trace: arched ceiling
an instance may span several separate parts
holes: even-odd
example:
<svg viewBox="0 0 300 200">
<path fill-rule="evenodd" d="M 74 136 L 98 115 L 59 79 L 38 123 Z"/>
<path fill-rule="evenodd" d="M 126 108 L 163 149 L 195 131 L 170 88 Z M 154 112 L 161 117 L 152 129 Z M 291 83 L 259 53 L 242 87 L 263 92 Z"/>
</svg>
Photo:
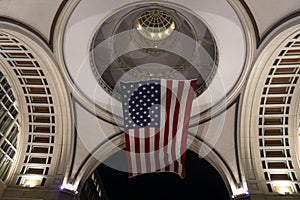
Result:
<svg viewBox="0 0 300 200">
<path fill-rule="evenodd" d="M 247 148 L 243 140 L 246 135 L 240 135 L 240 129 L 245 129 L 244 124 L 239 124 L 240 109 L 245 85 L 257 59 L 269 41 L 275 40 L 281 42 L 287 38 L 278 37 L 281 30 L 292 26 L 300 16 L 300 0 L 238 0 L 216 1 L 207 0 L 189 1 L 175 0 L 173 1 L 163 1 L 165 5 L 172 2 L 187 8 L 198 14 L 212 30 L 220 49 L 220 63 L 219 74 L 223 80 L 223 86 L 226 90 L 224 98 L 218 96 L 218 83 L 212 84 L 216 90 L 209 94 L 205 93 L 197 99 L 200 112 L 194 111 L 195 116 L 191 121 L 190 132 L 191 144 L 190 148 L 200 155 L 213 154 L 208 156 L 207 160 L 220 172 L 223 179 L 229 185 L 231 193 L 235 195 L 245 192 L 247 188 L 245 178 L 251 177 L 243 175 L 248 171 L 241 163 L 241 142 Z M 64 79 L 66 89 L 65 100 L 73 103 L 73 110 L 69 111 L 74 115 L 69 120 L 74 116 L 76 132 L 67 131 L 67 137 L 75 137 L 74 143 L 69 140 L 62 144 L 72 157 L 72 161 L 68 166 L 66 173 L 60 172 L 61 176 L 65 175 L 64 186 L 73 193 L 82 186 L 81 179 L 85 180 L 99 160 L 97 156 L 105 158 L 116 151 L 115 147 L 124 147 L 124 142 L 121 137 L 122 131 L 119 126 L 121 117 L 115 117 L 110 114 L 115 111 L 120 115 L 120 104 L 116 108 L 107 106 L 107 100 L 111 97 L 100 88 L 95 88 L 101 92 L 95 94 L 94 88 L 87 90 L 97 100 L 91 103 L 88 98 L 89 94 L 82 92 L 73 81 L 74 77 L 78 78 L 76 69 L 82 67 L 77 63 L 82 63 L 88 53 L 93 35 L 97 30 L 102 20 L 121 7 L 129 3 L 134 4 L 139 1 L 107 1 L 103 2 L 94 0 L 53 0 L 49 1 L 31 0 L 22 1 L 16 0 L 0 0 L 0 29 L 7 29 L 6 24 L 14 24 L 10 29 L 20 31 L 19 38 L 29 34 L 32 47 L 42 61 L 52 63 L 47 66 L 58 65 L 56 73 L 60 73 Z M 90 71 L 81 71 L 90 73 L 90 78 L 83 77 L 83 81 L 97 82 Z M 217 94 L 214 102 L 206 102 L 207 98 Z M 268 193 L 266 188 L 262 191 L 257 188 L 256 192 Z M 263 184 L 267 188 L 265 180 L 260 180 Z M 85 137 L 88 131 L 91 137 Z M 99 109 L 103 104 L 106 109 Z M 53 73 L 50 79 L 55 80 Z M 56 186 L 61 181 L 57 179 Z M 257 85 L 255 81 L 250 83 Z M 265 63 L 260 67 L 265 67 Z M 61 134 L 65 134 L 62 130 Z"/>
<path fill-rule="evenodd" d="M 27 25 L 33 29 L 37 31 L 45 38 L 49 41 L 51 37 L 54 25 L 57 21 L 56 21 L 58 16 L 65 4 L 71 1 L 65 0 L 53 0 L 49 1 L 29 0 L 24 1 L 12 0 L 2 0 L 0 3 L 0 16 L 10 18 Z M 261 37 L 272 27 L 278 22 L 291 15 L 299 13 L 300 2 L 297 0 L 289 0 L 285 1 L 277 0 L 266 0 L 262 1 L 258 0 L 239 0 L 249 12 L 249 15 L 252 15 L 253 19 L 253 24 L 257 29 L 259 36 Z M 215 5 L 216 7 L 219 5 Z"/>
<path fill-rule="evenodd" d="M 253 15 L 253 24 L 257 30 L 257 33 L 259 37 L 258 39 L 260 40 L 264 38 L 268 32 L 272 30 L 276 24 L 276 23 L 288 18 L 292 17 L 294 15 L 299 15 L 299 13 L 300 1 L 296 0 L 289 0 L 282 2 L 284 1 L 276 0 L 267 0 L 263 1 L 257 0 L 242 0 L 240 1 L 244 4 L 245 8 L 249 9 L 249 15 Z M 272 11 L 270 12 L 267 11 Z"/>
<path fill-rule="evenodd" d="M 55 18 L 55 16 L 62 1 L 60 0 L 43 1 L 35 0 L 20 1 L 16 0 L 2 0 L 0 3 L 0 13 L 1 17 L 7 17 L 25 24 L 31 27 L 39 33 L 41 34 L 41 36 L 49 40 L 51 31 L 52 24 Z"/>
</svg>

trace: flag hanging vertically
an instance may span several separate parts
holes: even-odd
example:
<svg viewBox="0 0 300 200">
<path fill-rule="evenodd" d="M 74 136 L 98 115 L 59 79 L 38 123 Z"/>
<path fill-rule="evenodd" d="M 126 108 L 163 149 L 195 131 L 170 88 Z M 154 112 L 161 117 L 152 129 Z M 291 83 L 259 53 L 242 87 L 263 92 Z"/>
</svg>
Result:
<svg viewBox="0 0 300 200">
<path fill-rule="evenodd" d="M 194 91 L 196 84 L 196 80 L 165 80 L 153 80 L 134 82 L 129 82 L 121 83 L 122 91 L 122 101 L 124 120 L 124 127 L 126 147 L 128 162 L 128 176 L 131 177 L 140 174 L 152 172 L 173 172 L 184 178 L 186 173 L 185 168 L 185 155 L 187 142 L 188 126 L 191 112 L 191 108 L 194 95 Z"/>
</svg>

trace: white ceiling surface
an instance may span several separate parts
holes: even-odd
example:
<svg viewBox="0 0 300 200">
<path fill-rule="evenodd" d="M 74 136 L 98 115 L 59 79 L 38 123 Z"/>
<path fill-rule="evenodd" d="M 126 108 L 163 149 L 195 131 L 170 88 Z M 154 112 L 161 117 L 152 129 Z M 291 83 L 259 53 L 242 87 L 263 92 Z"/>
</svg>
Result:
<svg viewBox="0 0 300 200">
<path fill-rule="evenodd" d="M 0 0 L 0 15 L 12 18 L 24 23 L 32 27 L 39 32 L 46 38 L 49 39 L 51 25 L 56 12 L 62 0 L 28 0 L 24 1 L 18 0 Z M 255 18 L 261 35 L 270 27 L 277 21 L 287 15 L 295 11 L 300 9 L 300 0 L 245 0 L 251 10 Z"/>
<path fill-rule="evenodd" d="M 253 14 L 257 24 L 259 31 L 261 37 L 264 33 L 266 31 L 275 23 L 281 19 L 296 11 L 299 11 L 300 7 L 300 0 L 247 0 L 246 2 Z"/>
<path fill-rule="evenodd" d="M 40 33 L 44 38 L 49 39 L 51 26 L 53 19 L 62 0 L 6 0 L 0 0 L 0 16 L 3 16 L 11 18 L 21 22 L 31 27 Z"/>
</svg>

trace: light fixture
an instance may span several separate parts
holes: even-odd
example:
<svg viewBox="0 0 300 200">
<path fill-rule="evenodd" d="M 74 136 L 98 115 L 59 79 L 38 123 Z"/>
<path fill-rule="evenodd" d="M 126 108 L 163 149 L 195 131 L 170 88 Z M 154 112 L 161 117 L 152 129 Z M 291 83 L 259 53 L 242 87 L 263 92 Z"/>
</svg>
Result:
<svg viewBox="0 0 300 200">
<path fill-rule="evenodd" d="M 22 186 L 25 187 L 34 188 L 32 187 L 40 186 L 42 181 L 42 177 L 37 176 L 33 176 L 31 177 L 25 177 L 22 182 Z"/>
<path fill-rule="evenodd" d="M 60 190 L 62 191 L 66 191 L 66 190 L 71 192 L 75 194 L 78 194 L 77 187 L 76 186 L 69 183 L 64 183 L 60 186 Z"/>
<path fill-rule="evenodd" d="M 246 185 L 243 186 L 245 187 L 240 186 L 239 188 L 235 188 L 233 191 L 232 199 L 236 199 L 245 198 L 245 199 L 250 197 L 250 194 L 248 190 Z"/>
<path fill-rule="evenodd" d="M 273 183 L 272 182 L 272 186 L 275 193 L 276 192 L 284 195 L 293 193 L 294 192 L 293 185 L 293 184 L 287 181 L 277 181 Z"/>
</svg>

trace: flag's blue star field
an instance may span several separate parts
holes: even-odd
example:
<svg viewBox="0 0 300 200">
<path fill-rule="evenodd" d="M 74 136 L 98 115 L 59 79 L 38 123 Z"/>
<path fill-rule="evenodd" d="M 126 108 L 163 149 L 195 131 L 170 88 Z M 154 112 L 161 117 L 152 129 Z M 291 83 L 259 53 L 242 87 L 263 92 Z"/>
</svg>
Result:
<svg viewBox="0 0 300 200">
<path fill-rule="evenodd" d="M 129 129 L 145 127 L 160 127 L 160 104 L 161 92 L 160 90 L 161 86 L 159 80 L 152 80 L 148 81 L 143 81 L 136 83 L 135 82 L 121 83 L 122 90 L 124 122 L 124 128 Z"/>
</svg>

